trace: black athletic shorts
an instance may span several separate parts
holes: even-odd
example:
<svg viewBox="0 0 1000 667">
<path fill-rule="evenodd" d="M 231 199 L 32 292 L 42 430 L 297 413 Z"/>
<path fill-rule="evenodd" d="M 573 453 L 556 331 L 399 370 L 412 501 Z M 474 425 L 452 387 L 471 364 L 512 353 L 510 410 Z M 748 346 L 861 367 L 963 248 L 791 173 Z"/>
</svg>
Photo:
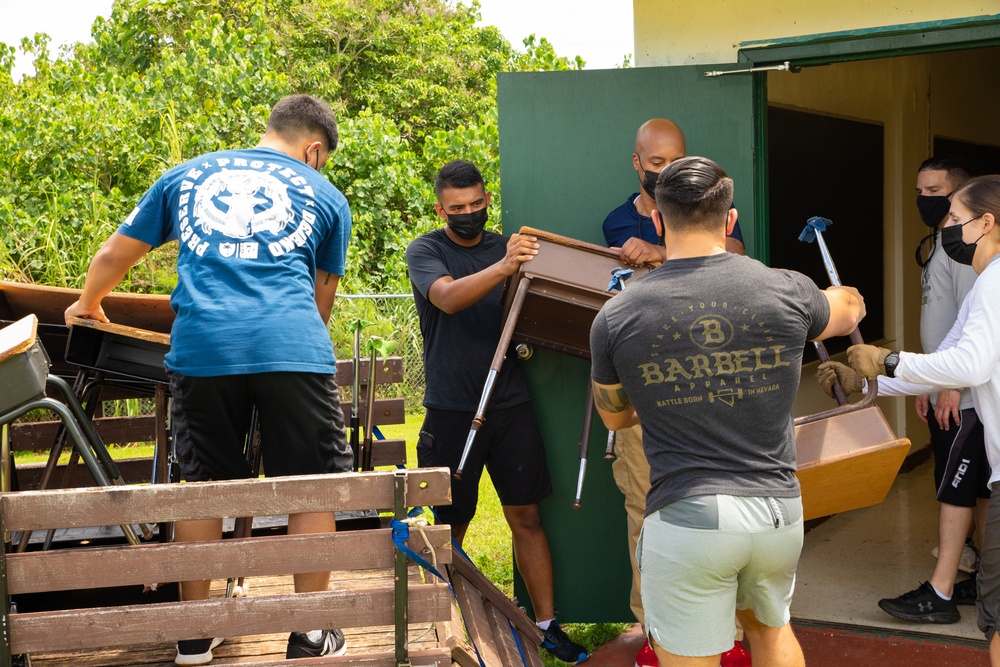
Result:
<svg viewBox="0 0 1000 667">
<path fill-rule="evenodd" d="M 352 471 L 354 455 L 347 443 L 344 422 L 334 375 L 293 372 L 280 372 L 195 378 L 168 371 L 171 385 L 173 429 L 181 472 L 186 481 L 241 479 L 251 477 L 251 467 L 244 452 L 253 406 L 258 408 L 263 466 L 268 476 L 281 476 Z"/>
<path fill-rule="evenodd" d="M 536 504 L 553 493 L 543 443 L 531 401 L 510 408 L 487 412 L 485 422 L 478 432 L 460 480 L 452 479 L 452 505 L 434 507 L 439 520 L 450 525 L 463 525 L 471 521 L 475 514 L 478 501 L 479 484 L 483 469 L 487 469 L 502 505 L 511 506 Z M 417 445 L 418 467 L 448 467 L 454 472 L 458 466 L 474 416 L 473 412 L 453 411 L 428 408 Z"/>
<path fill-rule="evenodd" d="M 990 498 L 989 481 L 991 470 L 986 454 L 983 427 L 974 408 L 961 410 L 961 423 L 957 426 L 953 424 L 949 430 L 942 430 L 937 423 L 932 405 L 927 414 L 935 460 L 934 473 L 938 502 L 961 507 L 975 507 L 978 499 Z"/>
</svg>

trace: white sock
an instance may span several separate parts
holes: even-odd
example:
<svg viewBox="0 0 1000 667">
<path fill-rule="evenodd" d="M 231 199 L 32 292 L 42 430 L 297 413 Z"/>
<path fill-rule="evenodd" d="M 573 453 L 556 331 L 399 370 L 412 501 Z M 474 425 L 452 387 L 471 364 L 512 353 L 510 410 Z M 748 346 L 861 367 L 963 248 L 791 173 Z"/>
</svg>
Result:
<svg viewBox="0 0 1000 667">
<path fill-rule="evenodd" d="M 555 620 L 550 618 L 549 620 L 537 622 L 536 624 L 543 632 L 549 629 L 550 624 Z"/>
<path fill-rule="evenodd" d="M 315 643 L 320 641 L 323 638 L 324 632 L 323 630 L 314 630 L 309 632 L 305 633 L 307 637 L 310 641 Z"/>
<path fill-rule="evenodd" d="M 944 600 L 949 601 L 952 599 L 950 596 L 946 596 L 943 594 L 937 589 L 932 584 L 931 586 L 932 588 L 937 595 Z"/>
</svg>

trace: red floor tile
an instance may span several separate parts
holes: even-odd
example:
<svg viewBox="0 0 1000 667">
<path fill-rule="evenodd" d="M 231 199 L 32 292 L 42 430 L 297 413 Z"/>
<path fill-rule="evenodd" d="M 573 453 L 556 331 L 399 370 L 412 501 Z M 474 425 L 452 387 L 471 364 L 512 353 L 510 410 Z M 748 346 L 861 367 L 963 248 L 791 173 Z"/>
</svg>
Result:
<svg viewBox="0 0 1000 667">
<path fill-rule="evenodd" d="M 804 652 L 807 667 L 987 667 L 990 659 L 984 643 L 976 644 L 963 640 L 953 640 L 856 628 L 833 627 L 792 623 Z M 640 626 L 636 625 L 631 629 L 597 651 L 585 664 L 589 667 L 634 667 L 634 657 L 644 641 Z"/>
</svg>

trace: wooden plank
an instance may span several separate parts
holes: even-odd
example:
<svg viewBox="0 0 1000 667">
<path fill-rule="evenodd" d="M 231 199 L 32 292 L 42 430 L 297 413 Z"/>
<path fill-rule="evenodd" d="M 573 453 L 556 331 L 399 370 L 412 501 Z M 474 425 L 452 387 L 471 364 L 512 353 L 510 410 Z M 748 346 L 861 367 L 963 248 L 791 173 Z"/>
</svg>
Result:
<svg viewBox="0 0 1000 667">
<path fill-rule="evenodd" d="M 405 439 L 388 439 L 374 442 L 372 464 L 376 467 L 406 465 L 407 461 L 406 443 Z M 116 459 L 116 463 L 126 483 L 131 484 L 149 483 L 152 475 L 152 457 L 140 458 Z M 16 466 L 18 482 L 22 491 L 38 490 L 45 463 L 21 463 Z M 70 484 L 61 488 L 77 488 L 93 486 L 94 480 L 84 466 L 78 465 L 78 469 L 70 479 Z M 53 479 L 64 480 L 66 465 L 58 465 Z M 55 430 L 51 430 L 54 438 Z"/>
<path fill-rule="evenodd" d="M 372 463 L 373 467 L 406 465 L 407 459 L 406 443 L 405 439 L 373 440 Z"/>
<path fill-rule="evenodd" d="M 115 334 L 162 345 L 170 346 L 170 338 L 169 333 L 161 333 L 141 328 L 110 322 L 100 322 L 96 320 L 73 317 L 69 319 L 69 327 L 79 326 L 94 329 L 108 333 Z"/>
<path fill-rule="evenodd" d="M 373 420 L 376 426 L 385 425 L 393 425 L 405 423 L 405 399 L 399 398 L 391 398 L 389 399 L 376 399 Z M 350 417 L 353 403 L 350 401 L 341 401 L 341 408 L 346 419 Z M 360 414 L 364 414 L 364 401 L 362 400 Z"/>
<path fill-rule="evenodd" d="M 35 313 L 41 323 L 61 325 L 65 324 L 64 311 L 81 296 L 83 290 L 0 281 L 0 291 L 4 295 L 12 317 L 18 319 L 28 313 Z M 109 319 L 115 323 L 133 327 L 139 327 L 163 333 L 169 333 L 175 316 L 170 307 L 168 295 L 147 295 L 113 292 L 103 298 L 101 305 Z"/>
<path fill-rule="evenodd" d="M 176 642 L 181 639 L 220 637 L 290 631 L 304 628 L 349 628 L 393 624 L 394 589 L 391 585 L 358 590 L 210 599 L 198 601 L 11 615 L 11 649 L 13 653 L 88 649 L 144 643 Z M 409 620 L 414 624 L 449 618 L 451 593 L 445 584 L 421 584 L 409 586 Z"/>
<path fill-rule="evenodd" d="M 373 454 L 373 467 L 380 467 L 406 465 L 407 461 L 406 443 L 404 439 L 391 439 L 375 442 Z M 152 475 L 152 457 L 142 458 L 116 459 L 116 463 L 126 484 L 136 484 L 149 483 Z M 39 463 L 18 464 L 16 469 L 20 490 L 25 491 L 38 490 L 45 464 Z M 61 488 L 81 488 L 94 486 L 93 478 L 82 464 L 78 464 L 67 485 L 65 476 L 66 464 L 59 464 L 56 469 L 53 479 L 60 480 Z"/>
<path fill-rule="evenodd" d="M 355 654 L 332 657 L 309 658 L 306 664 L 319 667 L 345 665 L 357 665 L 363 667 L 398 667 L 393 653 L 383 653 L 381 654 Z M 450 667 L 452 661 L 449 653 L 446 649 L 433 648 L 409 651 L 409 662 L 415 667 Z M 276 663 L 272 660 L 263 662 L 240 662 L 240 667 L 273 667 Z M 474 667 L 479 667 L 478 662 Z"/>
<path fill-rule="evenodd" d="M 518 635 L 524 650 L 524 655 L 527 661 L 528 667 L 545 667 L 538 650 L 537 646 L 532 645 L 529 638 L 526 636 L 519 630 Z"/>
<path fill-rule="evenodd" d="M 486 667 L 510 667 L 502 662 L 493 644 L 492 632 L 484 609 L 481 594 L 466 579 L 453 571 L 451 577 L 453 586 L 460 605 L 467 630 L 476 648 Z"/>
<path fill-rule="evenodd" d="M 15 594 L 149 584 L 152 576 L 158 581 L 182 581 L 247 576 L 269 576 L 332 570 L 388 569 L 393 566 L 394 547 L 390 528 L 315 535 L 276 536 L 215 541 L 57 550 L 8 555 L 7 566 L 9 592 Z M 450 526 L 429 526 L 424 530 L 440 564 L 451 563 Z M 427 548 L 420 534 L 414 530 L 410 535 L 410 546 L 418 553 Z"/>
<path fill-rule="evenodd" d="M 494 639 L 494 645 L 502 660 L 502 664 L 507 666 L 524 665 L 513 634 L 514 628 L 503 614 L 492 604 L 488 601 L 484 601 L 484 606 Z"/>
<path fill-rule="evenodd" d="M 467 647 L 467 640 L 460 610 L 456 601 L 453 599 L 451 607 L 452 612 L 450 618 L 446 621 L 436 624 L 437 637 L 439 646 L 453 648 L 459 646 Z M 446 567 L 439 570 L 447 581 L 451 584 L 450 575 Z M 479 667 L 478 661 L 474 667 Z"/>
<path fill-rule="evenodd" d="M 377 357 L 375 385 L 398 383 L 403 381 L 403 359 L 399 357 Z M 337 360 L 336 378 L 337 384 L 341 387 L 348 387 L 353 385 L 354 376 L 353 359 Z M 366 386 L 369 374 L 369 357 L 365 355 L 360 361 L 361 373 L 360 381 L 362 386 Z"/>
<path fill-rule="evenodd" d="M 92 420 L 104 444 L 124 444 L 136 442 L 152 442 L 155 437 L 155 419 L 153 415 L 143 415 L 139 416 L 107 417 Z M 38 451 L 51 449 L 60 421 L 42 421 L 40 422 L 16 423 L 11 425 L 10 432 L 11 448 L 16 451 Z"/>
<path fill-rule="evenodd" d="M 543 634 L 536 624 L 518 607 L 509 599 L 465 557 L 458 555 L 453 561 L 450 567 L 471 583 L 500 611 L 510 620 L 514 623 L 518 630 L 531 638 L 531 645 L 536 647 L 543 642 Z"/>
<path fill-rule="evenodd" d="M 149 483 L 152 475 L 152 458 L 114 459 L 127 485 L 128 484 Z M 95 484 L 93 478 L 83 463 L 78 463 L 68 484 L 64 483 L 67 466 L 63 464 L 58 465 L 54 473 L 53 479 L 59 481 L 63 488 L 78 488 L 91 487 Z M 45 464 L 40 463 L 20 464 L 16 466 L 17 479 L 21 491 L 31 491 L 38 490 Z"/>
<path fill-rule="evenodd" d="M 467 645 L 456 645 L 452 650 L 451 656 L 454 663 L 460 667 L 481 667 L 479 660 L 475 653 Z"/>
<path fill-rule="evenodd" d="M 26 352 L 36 341 L 38 320 L 36 316 L 31 314 L 20 319 L 16 322 L 0 329 L 0 363 L 18 354 Z"/>
<path fill-rule="evenodd" d="M 244 516 L 261 516 L 356 509 L 388 509 L 394 507 L 393 471 L 296 476 L 258 479 L 126 487 L 91 488 L 72 490 L 31 491 L 0 494 L 0 503 L 5 529 L 12 531 L 160 522 L 191 519 Z M 450 472 L 446 467 L 408 470 L 406 505 L 410 507 L 451 503 Z"/>
</svg>

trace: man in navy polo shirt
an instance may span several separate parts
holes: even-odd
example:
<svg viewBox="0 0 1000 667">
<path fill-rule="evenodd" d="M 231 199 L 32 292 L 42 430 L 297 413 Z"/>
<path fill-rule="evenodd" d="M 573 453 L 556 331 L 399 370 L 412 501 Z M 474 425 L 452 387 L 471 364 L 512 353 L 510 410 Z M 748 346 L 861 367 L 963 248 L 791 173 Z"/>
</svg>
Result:
<svg viewBox="0 0 1000 667">
<path fill-rule="evenodd" d="M 632 162 L 640 184 L 639 192 L 631 193 L 623 204 L 609 213 L 603 224 L 603 229 L 607 246 L 621 250 L 622 260 L 634 265 L 663 263 L 664 255 L 662 239 L 655 229 L 650 216 L 656 205 L 653 194 L 658 173 L 667 165 L 686 154 L 686 142 L 681 127 L 666 118 L 653 118 L 642 124 L 637 131 Z M 744 254 L 744 245 L 741 231 L 738 222 L 726 240 L 726 249 L 731 253 Z"/>
</svg>

